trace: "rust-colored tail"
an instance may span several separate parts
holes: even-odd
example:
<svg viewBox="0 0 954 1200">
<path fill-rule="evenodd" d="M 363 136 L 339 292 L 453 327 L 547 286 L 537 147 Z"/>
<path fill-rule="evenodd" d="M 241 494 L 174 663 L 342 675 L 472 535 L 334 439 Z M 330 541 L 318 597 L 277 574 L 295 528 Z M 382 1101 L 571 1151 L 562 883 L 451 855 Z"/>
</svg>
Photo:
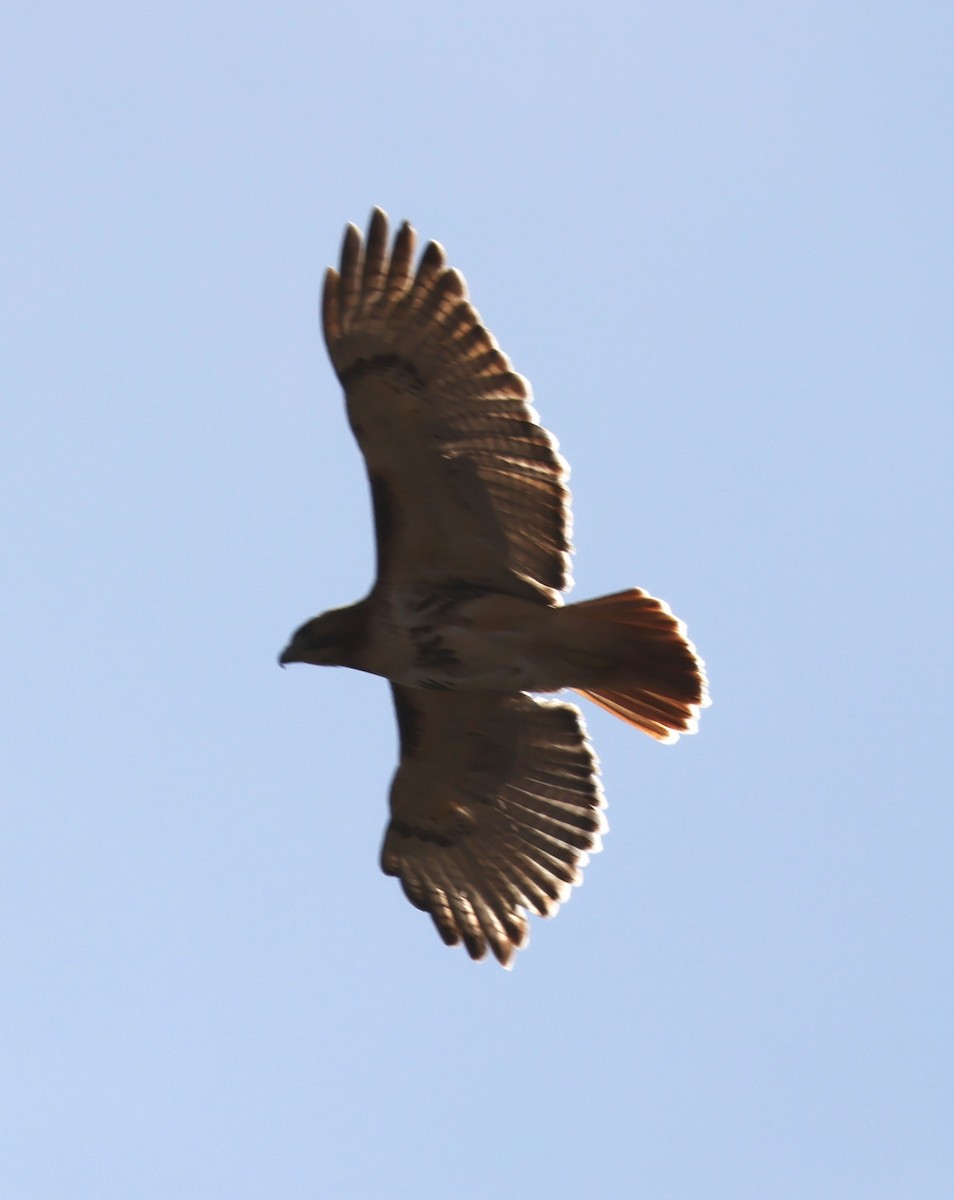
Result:
<svg viewBox="0 0 954 1200">
<path fill-rule="evenodd" d="M 704 665 L 687 637 L 684 624 L 674 617 L 665 603 L 636 588 L 567 606 L 566 613 L 586 619 L 587 625 L 595 634 L 597 622 L 602 627 L 600 639 L 613 663 L 592 685 L 575 689 L 595 703 L 662 742 L 673 742 L 682 734 L 696 731 L 699 710 L 709 703 Z"/>
</svg>

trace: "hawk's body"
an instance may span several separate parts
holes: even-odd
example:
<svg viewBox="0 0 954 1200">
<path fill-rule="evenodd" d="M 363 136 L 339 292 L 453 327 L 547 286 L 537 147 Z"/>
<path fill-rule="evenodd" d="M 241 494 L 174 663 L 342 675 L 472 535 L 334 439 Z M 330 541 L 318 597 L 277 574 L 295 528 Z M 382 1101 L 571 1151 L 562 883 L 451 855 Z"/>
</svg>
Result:
<svg viewBox="0 0 954 1200">
<path fill-rule="evenodd" d="M 514 372 L 468 300 L 462 276 L 446 268 L 441 247 L 430 242 L 414 272 L 414 233 L 405 222 L 389 250 L 386 216 L 375 209 L 365 244 L 355 226 L 346 232 L 340 271 L 328 270 L 323 309 L 325 338 L 346 395 L 349 420 L 366 459 L 377 534 L 378 577 L 367 599 L 311 620 L 298 631 L 280 660 L 351 666 L 391 680 L 401 736 L 401 761 L 391 791 L 392 817 L 381 856 L 385 872 L 398 875 L 413 902 L 430 913 L 447 943 L 463 941 L 474 958 L 490 949 L 505 966 L 528 936 L 524 908 L 548 916 L 565 897 L 604 827 L 597 768 L 578 709 L 526 694 L 574 688 L 661 741 L 693 731 L 699 708 L 707 702 L 703 668 L 681 625 L 661 602 L 636 589 L 563 608 L 562 593 L 570 586 L 567 469 L 550 434 L 538 424 L 526 381 Z"/>
</svg>

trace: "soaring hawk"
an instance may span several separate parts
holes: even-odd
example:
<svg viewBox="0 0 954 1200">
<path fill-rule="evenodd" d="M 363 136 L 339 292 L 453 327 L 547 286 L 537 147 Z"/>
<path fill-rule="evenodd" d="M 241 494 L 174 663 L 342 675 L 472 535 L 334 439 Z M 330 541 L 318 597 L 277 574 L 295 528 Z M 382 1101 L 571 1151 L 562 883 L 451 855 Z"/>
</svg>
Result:
<svg viewBox="0 0 954 1200">
<path fill-rule="evenodd" d="M 400 761 L 390 791 L 391 816 L 380 857 L 384 873 L 398 876 L 411 903 L 429 913 L 446 944 L 462 943 L 474 960 L 491 951 L 504 967 L 528 940 L 527 911 L 549 917 L 568 896 L 605 828 L 598 768 L 580 711 L 573 705 L 533 695 L 571 688 L 663 743 L 695 730 L 699 709 L 708 702 L 703 664 L 680 623 L 663 602 L 636 588 L 564 607 L 562 595 L 570 586 L 568 469 L 551 434 L 539 424 L 528 382 L 515 372 L 469 300 L 463 276 L 447 266 L 442 246 L 431 241 L 415 266 L 416 233 L 405 221 L 390 245 L 387 215 L 375 208 L 365 239 L 353 224 L 345 232 L 339 270 L 328 269 L 323 292 L 323 327 L 330 358 L 344 389 L 349 422 L 366 460 L 376 529 L 378 576 L 366 599 L 311 619 L 297 630 L 279 661 L 352 667 L 390 680 L 400 735 Z"/>
</svg>

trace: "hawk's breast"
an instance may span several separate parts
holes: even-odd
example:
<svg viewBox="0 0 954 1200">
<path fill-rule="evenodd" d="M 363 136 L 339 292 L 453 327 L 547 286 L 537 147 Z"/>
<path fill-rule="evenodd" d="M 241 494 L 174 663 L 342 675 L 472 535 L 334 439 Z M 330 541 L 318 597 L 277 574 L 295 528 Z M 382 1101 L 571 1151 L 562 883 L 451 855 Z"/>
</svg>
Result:
<svg viewBox="0 0 954 1200">
<path fill-rule="evenodd" d="M 554 678 L 547 649 L 550 606 L 492 592 L 478 585 L 452 584 L 380 599 L 370 639 L 371 660 L 365 668 L 405 686 L 440 690 L 549 691 L 564 686 L 565 680 Z"/>
</svg>

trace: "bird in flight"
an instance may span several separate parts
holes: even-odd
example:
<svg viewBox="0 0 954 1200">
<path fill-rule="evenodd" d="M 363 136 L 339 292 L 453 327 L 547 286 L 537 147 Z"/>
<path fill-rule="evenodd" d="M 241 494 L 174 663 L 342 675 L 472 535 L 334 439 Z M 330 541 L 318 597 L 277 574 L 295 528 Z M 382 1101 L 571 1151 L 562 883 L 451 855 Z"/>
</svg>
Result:
<svg viewBox="0 0 954 1200">
<path fill-rule="evenodd" d="M 463 944 L 474 960 L 491 952 L 504 967 L 528 940 L 527 912 L 550 917 L 567 897 L 605 830 L 598 766 L 578 707 L 538 695 L 572 689 L 662 743 L 695 730 L 699 709 L 708 703 L 704 667 L 682 625 L 663 602 L 636 588 L 565 606 L 571 549 L 568 468 L 533 408 L 529 382 L 516 372 L 470 302 L 463 276 L 447 266 L 443 247 L 430 241 L 415 264 L 416 233 L 406 221 L 390 240 L 387 214 L 375 208 L 365 238 L 354 224 L 346 229 L 339 268 L 326 271 L 322 326 L 331 361 L 344 390 L 348 419 L 366 461 L 376 530 L 377 576 L 367 598 L 308 620 L 294 633 L 279 662 L 349 667 L 386 678 L 391 686 L 399 731 L 400 761 L 390 791 L 390 817 L 381 854 L 382 871 L 398 877 L 411 903 L 430 914 L 445 944 Z"/>
</svg>

